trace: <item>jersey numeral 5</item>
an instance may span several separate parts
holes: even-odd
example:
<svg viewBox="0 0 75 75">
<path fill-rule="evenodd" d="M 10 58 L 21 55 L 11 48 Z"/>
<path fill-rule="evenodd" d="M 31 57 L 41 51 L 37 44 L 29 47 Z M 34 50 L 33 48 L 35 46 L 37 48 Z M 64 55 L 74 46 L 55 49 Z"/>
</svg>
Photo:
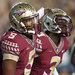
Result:
<svg viewBox="0 0 75 75">
<path fill-rule="evenodd" d="M 14 39 L 17 34 L 12 32 L 9 36 L 8 38 L 13 39 Z"/>
</svg>

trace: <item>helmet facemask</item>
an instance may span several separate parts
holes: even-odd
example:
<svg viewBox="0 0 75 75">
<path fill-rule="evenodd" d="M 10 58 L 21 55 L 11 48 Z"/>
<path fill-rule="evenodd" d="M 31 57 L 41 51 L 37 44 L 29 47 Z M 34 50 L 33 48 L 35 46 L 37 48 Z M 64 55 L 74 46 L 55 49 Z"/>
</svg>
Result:
<svg viewBox="0 0 75 75">
<path fill-rule="evenodd" d="M 50 11 L 44 16 L 43 21 L 43 25 L 46 27 L 44 29 L 47 31 L 49 31 L 53 33 L 60 34 L 60 35 L 65 37 L 66 36 L 70 36 L 71 34 L 72 29 L 73 27 L 71 18 L 68 16 L 67 15 L 63 10 L 59 9 L 51 9 L 51 11 Z"/>
<path fill-rule="evenodd" d="M 46 29 L 47 30 L 54 33 L 61 33 L 61 30 L 58 25 L 57 26 L 55 21 L 54 23 L 54 21 L 51 17 L 47 16 L 46 16 L 45 20 L 43 22 Z"/>
<path fill-rule="evenodd" d="M 34 15 L 29 17 L 25 17 L 21 18 L 20 23 L 21 25 L 20 32 L 32 34 L 35 34 L 37 30 L 38 20 L 38 14 L 36 14 Z"/>
<path fill-rule="evenodd" d="M 70 36 L 71 35 L 72 27 L 73 29 L 72 21 L 70 17 L 66 15 L 57 15 L 55 19 L 57 26 L 58 24 L 61 29 L 61 34 L 60 32 L 61 36 Z"/>
</svg>

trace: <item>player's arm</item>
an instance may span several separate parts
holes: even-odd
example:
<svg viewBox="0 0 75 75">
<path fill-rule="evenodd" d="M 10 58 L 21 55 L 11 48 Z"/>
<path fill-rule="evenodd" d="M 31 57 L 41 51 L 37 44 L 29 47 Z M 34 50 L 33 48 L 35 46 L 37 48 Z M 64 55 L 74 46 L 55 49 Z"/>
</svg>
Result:
<svg viewBox="0 0 75 75">
<path fill-rule="evenodd" d="M 16 33 L 12 32 L 11 33 L 7 34 L 9 33 L 5 34 L 2 38 L 3 38 L 1 41 L 1 47 L 0 45 L 3 57 L 3 61 L 2 65 L 3 75 L 15 75 L 16 69 L 16 65 L 18 61 L 20 52 L 19 45 L 17 42 L 17 40 L 16 40 L 18 35 Z"/>
<path fill-rule="evenodd" d="M 12 60 L 4 60 L 2 65 L 3 65 L 2 69 L 3 67 L 3 75 L 15 75 L 16 69 L 16 62 Z"/>
<path fill-rule="evenodd" d="M 3 55 L 3 61 L 2 66 L 3 70 L 2 68 L 3 72 L 3 75 L 15 75 L 16 69 L 16 64 L 18 60 L 18 56 L 7 53 L 4 52 Z"/>
</svg>

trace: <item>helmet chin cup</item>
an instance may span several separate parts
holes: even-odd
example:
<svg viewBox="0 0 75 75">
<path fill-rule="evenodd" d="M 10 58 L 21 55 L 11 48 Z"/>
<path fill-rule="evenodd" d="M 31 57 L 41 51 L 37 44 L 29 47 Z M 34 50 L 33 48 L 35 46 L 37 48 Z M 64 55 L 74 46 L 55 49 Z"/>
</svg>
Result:
<svg viewBox="0 0 75 75">
<path fill-rule="evenodd" d="M 61 34 L 61 28 L 57 25 L 55 26 L 50 27 L 52 28 L 51 32 L 59 34 L 60 32 Z M 53 27 L 54 27 L 54 28 L 53 29 Z"/>
<path fill-rule="evenodd" d="M 35 34 L 37 32 L 30 30 L 28 30 L 28 33 L 31 34 Z"/>
</svg>

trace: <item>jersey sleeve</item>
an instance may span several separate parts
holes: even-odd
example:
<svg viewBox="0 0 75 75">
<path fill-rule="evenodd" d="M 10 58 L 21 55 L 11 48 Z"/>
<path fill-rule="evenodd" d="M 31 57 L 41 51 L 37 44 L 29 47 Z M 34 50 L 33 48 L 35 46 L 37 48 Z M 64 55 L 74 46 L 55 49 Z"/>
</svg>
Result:
<svg viewBox="0 0 75 75">
<path fill-rule="evenodd" d="M 36 45 L 36 52 L 39 53 L 37 52 L 42 52 L 46 50 L 47 48 L 47 39 L 48 41 L 47 36 L 45 33 L 41 32 L 38 34 L 37 33 Z"/>
<path fill-rule="evenodd" d="M 11 54 L 9 53 L 3 52 L 3 60 L 10 59 L 10 60 L 14 60 L 14 61 L 18 62 L 19 57 L 16 55 Z"/>
<path fill-rule="evenodd" d="M 17 38 L 16 40 L 17 34 L 15 33 L 10 33 L 12 34 L 7 34 L 7 35 L 2 37 L 1 44 L 1 50 L 4 52 L 15 55 L 19 56 L 20 52 L 20 48 L 18 43 L 17 42 Z"/>
</svg>

